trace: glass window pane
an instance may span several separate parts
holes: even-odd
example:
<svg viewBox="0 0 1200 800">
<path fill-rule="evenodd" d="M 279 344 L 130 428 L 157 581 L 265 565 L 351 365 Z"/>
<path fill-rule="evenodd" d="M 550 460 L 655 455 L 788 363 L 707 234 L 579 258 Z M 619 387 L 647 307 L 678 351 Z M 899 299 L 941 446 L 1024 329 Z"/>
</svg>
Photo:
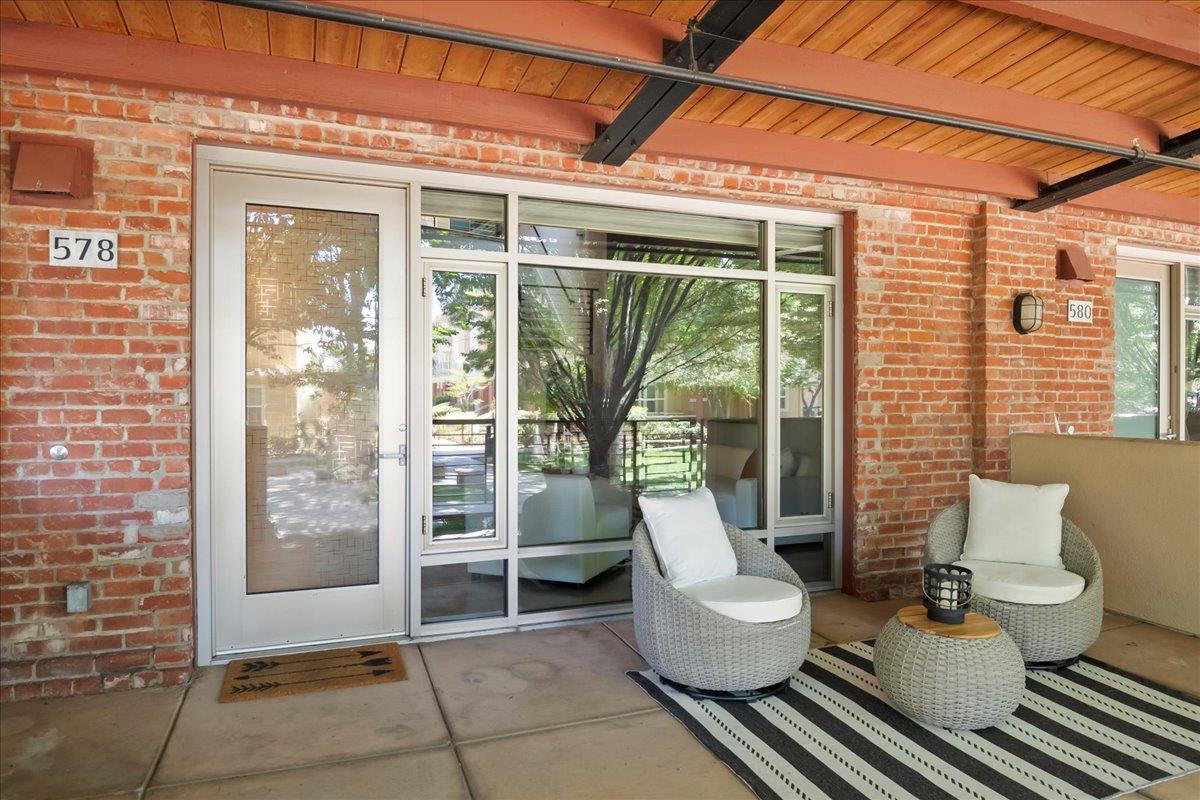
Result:
<svg viewBox="0 0 1200 800">
<path fill-rule="evenodd" d="M 433 299 L 432 318 L 432 484 L 433 508 L 431 536 L 435 542 L 484 539 L 496 536 L 495 337 L 496 278 L 495 274 L 434 270 L 432 274 Z"/>
<path fill-rule="evenodd" d="M 1185 305 L 1192 307 L 1200 307 L 1200 267 L 1187 267 L 1185 270 Z"/>
<path fill-rule="evenodd" d="M 631 601 L 631 559 L 629 550 L 622 551 L 524 558 L 519 561 L 518 584 L 518 611 L 524 613 Z"/>
<path fill-rule="evenodd" d="M 1190 318 L 1185 321 L 1184 337 L 1185 407 L 1184 411 L 1186 436 L 1187 441 L 1200 441 L 1200 318 Z"/>
<path fill-rule="evenodd" d="M 775 550 L 796 572 L 803 582 L 831 581 L 831 553 L 830 549 L 832 534 L 828 533 L 816 534 L 802 534 L 788 535 L 777 532 L 775 540 Z"/>
<path fill-rule="evenodd" d="M 1116 281 L 1115 312 L 1116 378 L 1116 403 L 1114 425 L 1115 434 L 1122 437 L 1155 438 L 1159 433 L 1160 373 L 1160 285 L 1157 281 L 1120 278 Z"/>
<path fill-rule="evenodd" d="M 801 274 L 830 275 L 834 274 L 832 237 L 832 229 L 788 224 L 775 224 L 775 257 L 776 271 Z"/>
<path fill-rule="evenodd" d="M 780 294 L 780 399 L 779 458 L 780 518 L 824 514 L 823 490 L 824 484 L 824 413 L 823 402 L 825 394 L 824 351 L 825 297 L 820 294 L 785 292 Z"/>
<path fill-rule="evenodd" d="M 378 297 L 378 219 L 376 215 L 323 210 L 250 205 L 246 208 L 246 496 L 247 592 L 255 593 L 367 584 L 378 581 L 377 365 Z"/>
<path fill-rule="evenodd" d="M 583 204 L 551 200 L 522 198 L 519 202 L 519 252 L 586 258 L 688 266 L 752 269 L 760 268 L 760 222 L 680 213 Z"/>
<path fill-rule="evenodd" d="M 421 569 L 421 617 L 422 624 L 504 616 L 506 612 L 506 561 L 501 560 L 426 566 Z"/>
<path fill-rule="evenodd" d="M 646 491 L 686 491 L 706 484 L 714 493 L 723 518 L 744 529 L 760 526 L 760 399 L 762 288 L 757 282 L 641 275 L 592 270 L 522 267 L 519 275 L 518 384 L 519 533 L 521 546 L 625 538 L 637 520 L 635 497 Z M 646 407 L 653 397 L 654 414 Z"/>
<path fill-rule="evenodd" d="M 505 197 L 425 188 L 421 190 L 421 242 L 423 247 L 501 252 L 505 250 L 504 231 Z"/>
</svg>

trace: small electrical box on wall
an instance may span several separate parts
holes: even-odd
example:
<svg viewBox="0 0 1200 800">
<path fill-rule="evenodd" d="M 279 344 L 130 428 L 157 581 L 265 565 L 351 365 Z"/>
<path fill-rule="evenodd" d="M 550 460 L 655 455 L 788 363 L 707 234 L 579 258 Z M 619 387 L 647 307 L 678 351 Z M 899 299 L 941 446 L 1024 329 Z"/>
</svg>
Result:
<svg viewBox="0 0 1200 800">
<path fill-rule="evenodd" d="M 15 205 L 30 205 L 79 209 L 93 207 L 94 144 L 90 141 L 71 137 L 42 135 L 14 132 L 9 135 L 12 155 L 11 202 Z"/>
<path fill-rule="evenodd" d="M 1057 256 L 1056 276 L 1059 280 L 1091 282 L 1095 280 L 1094 273 L 1086 254 L 1081 246 L 1074 244 L 1064 243 L 1058 245 Z"/>
<path fill-rule="evenodd" d="M 84 581 L 68 583 L 66 589 L 66 603 L 68 613 L 79 613 L 87 611 L 90 606 L 90 582 Z"/>
</svg>

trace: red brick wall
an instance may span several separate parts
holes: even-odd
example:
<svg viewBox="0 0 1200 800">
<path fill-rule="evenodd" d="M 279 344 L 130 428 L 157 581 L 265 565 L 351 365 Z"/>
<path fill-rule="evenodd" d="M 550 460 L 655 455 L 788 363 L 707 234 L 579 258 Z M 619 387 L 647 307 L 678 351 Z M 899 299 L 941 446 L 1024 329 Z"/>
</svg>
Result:
<svg viewBox="0 0 1200 800">
<path fill-rule="evenodd" d="M 1111 291 L 1117 241 L 1200 249 L 1200 231 L 1193 227 L 1108 214 L 1015 214 L 995 198 L 679 159 L 637 159 L 618 171 L 578 161 L 579 146 L 549 140 L 241 100 L 24 75 L 6 75 L 0 107 L 3 233 L 0 237 L 3 319 L 0 453 L 4 528 L 0 544 L 0 699 L 75 693 L 186 680 L 192 660 L 189 362 L 191 145 L 197 138 L 440 167 L 766 203 L 859 211 L 853 304 L 858 316 L 854 409 L 858 440 L 851 590 L 871 598 L 912 592 L 928 515 L 962 496 L 969 471 L 1004 475 L 1009 430 L 1048 430 L 1053 412 L 1082 431 L 1106 431 L 1111 410 Z M 83 212 L 8 205 L 8 131 L 59 132 L 96 140 L 96 208 Z M 52 270 L 45 267 L 49 226 L 118 229 L 124 261 L 117 270 Z M 1099 268 L 1099 280 L 1089 287 L 1069 287 L 1053 280 L 1053 244 L 1057 239 L 1081 242 Z M 1032 290 L 1047 298 L 1047 327 L 1037 334 L 1018 338 L 1007 321 L 1016 290 Z M 81 579 L 93 581 L 94 601 L 89 614 L 66 615 L 63 585 Z M 1097 320 L 1092 327 L 1064 325 L 1067 296 L 1096 299 Z M 46 451 L 58 441 L 69 445 L 67 460 L 50 462 Z"/>
</svg>

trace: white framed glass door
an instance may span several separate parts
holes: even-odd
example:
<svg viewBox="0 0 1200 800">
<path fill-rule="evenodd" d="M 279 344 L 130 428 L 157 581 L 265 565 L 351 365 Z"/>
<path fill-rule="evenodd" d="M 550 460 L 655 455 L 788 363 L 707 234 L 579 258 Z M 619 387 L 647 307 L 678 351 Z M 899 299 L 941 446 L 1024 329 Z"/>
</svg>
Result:
<svg viewBox="0 0 1200 800">
<path fill-rule="evenodd" d="M 406 319 L 406 192 L 404 188 L 218 170 L 211 175 L 211 430 L 213 654 L 217 656 L 257 649 L 392 634 L 406 630 L 405 594 L 407 474 Z"/>
<path fill-rule="evenodd" d="M 1118 265 L 1114 300 L 1115 380 L 1114 435 L 1121 437 L 1148 438 L 1174 438 L 1178 432 L 1172 407 L 1171 264 L 1121 260 Z"/>
</svg>

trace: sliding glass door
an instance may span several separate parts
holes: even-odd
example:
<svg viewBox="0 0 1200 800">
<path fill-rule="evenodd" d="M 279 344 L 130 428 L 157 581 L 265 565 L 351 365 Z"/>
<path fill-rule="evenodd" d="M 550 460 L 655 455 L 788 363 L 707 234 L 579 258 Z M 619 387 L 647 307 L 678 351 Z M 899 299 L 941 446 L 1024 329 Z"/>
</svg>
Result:
<svg viewBox="0 0 1200 800">
<path fill-rule="evenodd" d="M 1140 438 L 1173 438 L 1177 432 L 1172 412 L 1171 391 L 1171 265 L 1145 262 L 1120 262 L 1114 297 L 1115 369 L 1115 395 L 1114 432 L 1116 436 Z"/>
</svg>

